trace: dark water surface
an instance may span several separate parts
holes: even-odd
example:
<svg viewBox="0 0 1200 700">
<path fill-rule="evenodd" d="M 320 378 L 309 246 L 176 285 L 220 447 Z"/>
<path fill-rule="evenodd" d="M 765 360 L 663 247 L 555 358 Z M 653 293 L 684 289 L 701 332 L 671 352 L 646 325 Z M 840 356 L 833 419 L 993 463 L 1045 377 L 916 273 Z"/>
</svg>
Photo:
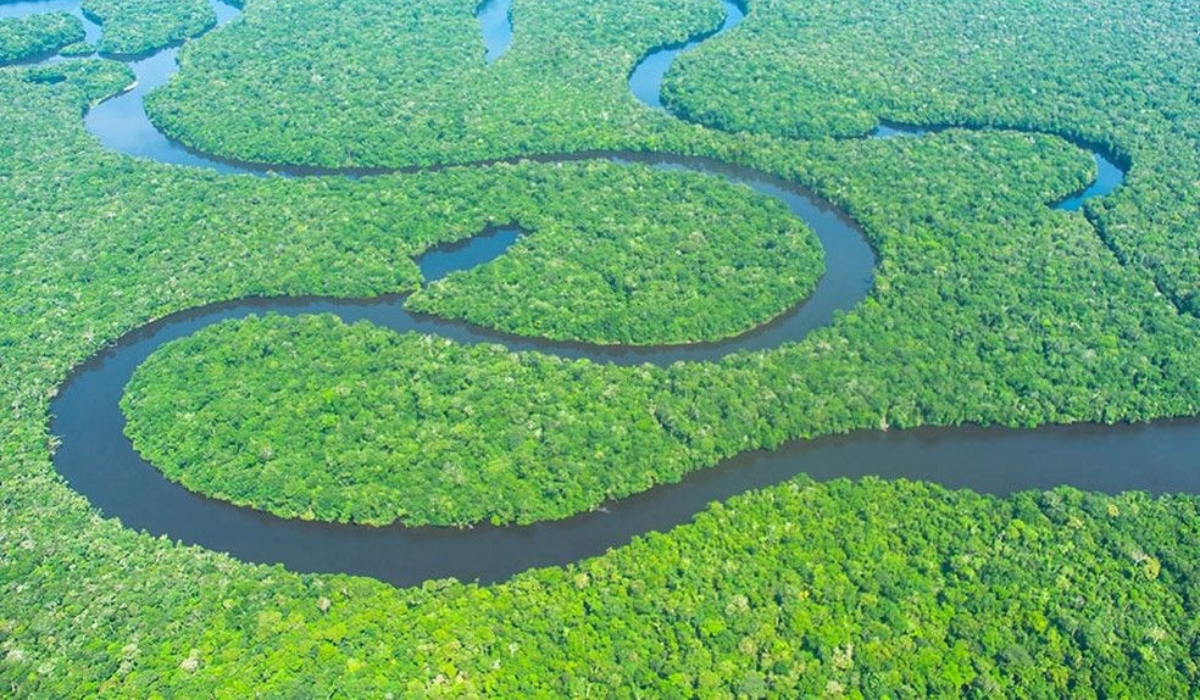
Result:
<svg viewBox="0 0 1200 700">
<path fill-rule="evenodd" d="M 867 476 L 918 479 L 995 494 L 1067 484 L 1096 491 L 1200 492 L 1200 421 L 1194 419 L 1137 425 L 1046 427 L 1033 430 L 933 428 L 890 433 L 869 432 L 788 443 L 772 452 L 747 452 L 690 475 L 678 484 L 661 486 L 567 520 L 524 527 L 431 528 L 367 527 L 286 520 L 197 495 L 169 481 L 137 455 L 123 433 L 124 417 L 117 404 L 134 369 L 162 344 L 222 320 L 269 312 L 291 315 L 331 311 L 348 321 L 365 320 L 401 331 L 431 333 L 463 342 L 502 342 L 508 347 L 623 364 L 713 360 L 735 351 L 778 347 L 829 323 L 836 311 L 851 308 L 869 292 L 875 257 L 854 223 L 811 193 L 761 173 L 704 159 L 609 153 L 544 159 L 559 160 L 593 157 L 648 163 L 658 168 L 699 172 L 749 186 L 781 201 L 816 232 L 826 254 L 826 273 L 810 298 L 785 315 L 736 339 L 698 345 L 638 348 L 602 347 L 528 339 L 405 311 L 402 296 L 361 299 L 297 298 L 251 299 L 193 309 L 138 328 L 76 369 L 52 404 L 51 432 L 63 438 L 53 462 L 68 482 L 107 515 L 118 517 L 127 526 L 228 553 L 249 562 L 283 563 L 294 571 L 361 573 L 404 586 L 444 575 L 491 583 L 533 566 L 565 564 L 627 542 L 634 536 L 684 523 L 708 504 L 803 473 L 818 479 Z M 146 118 L 141 99 L 175 73 L 177 48 L 128 63 L 137 74 L 137 86 L 90 111 L 86 127 L 111 149 L 134 156 L 233 173 L 331 174 L 366 175 L 379 171 L 335 171 L 232 163 L 194 153 L 160 134 Z M 502 227 L 426 254 L 419 262 L 428 281 L 500 256 L 521 234 L 515 227 Z M 661 109 L 661 83 L 676 55 L 736 26 L 746 15 L 738 3 L 722 0 L 728 16 L 718 30 L 689 42 L 649 52 L 630 75 L 630 90 L 647 105 Z M 487 0 L 477 10 L 488 63 L 500 56 L 511 43 L 510 0 Z M 1101 174 L 1089 188 L 1055 206 L 1068 211 L 1121 185 L 1124 172 L 1092 148 Z M 78 0 L 46 0 L 0 5 L 0 18 L 61 9 L 78 13 Z M 920 136 L 922 129 L 883 122 L 871 137 Z M 234 8 L 214 2 L 221 25 L 238 14 Z M 89 23 L 89 42 L 98 40 L 100 27 Z"/>
<path fill-rule="evenodd" d="M 566 520 L 521 527 L 482 526 L 469 529 L 352 526 L 289 520 L 199 496 L 168 480 L 135 452 L 124 433 L 125 417 L 118 404 L 133 371 L 163 343 L 188 336 L 211 323 L 268 312 L 290 315 L 330 312 L 348 321 L 364 320 L 399 330 L 431 332 L 465 342 L 477 342 L 469 327 L 435 318 L 410 315 L 401 308 L 403 297 L 364 300 L 284 298 L 246 300 L 190 310 L 144 326 L 79 367 L 52 405 L 51 431 L 63 440 L 53 460 L 59 472 L 105 514 L 119 516 L 125 526 L 222 551 L 251 562 L 279 563 L 300 572 L 343 572 L 370 576 L 399 585 L 412 585 L 429 578 L 452 576 L 464 580 L 499 581 L 528 568 L 569 563 L 626 543 L 634 536 L 684 523 L 709 504 L 804 473 L 816 479 L 868 476 L 918 479 L 995 494 L 1064 484 L 1113 493 L 1137 488 L 1154 492 L 1200 492 L 1200 422 L 1193 420 L 1135 425 L 1046 427 L 1034 430 L 987 429 L 971 427 L 917 429 L 893 433 L 870 432 L 787 443 L 777 450 L 745 452 L 710 469 L 691 473 L 679 484 L 664 485 Z M 435 274 L 463 268 L 494 258 L 520 234 L 514 229 L 503 229 L 422 259 L 422 269 Z"/>
<path fill-rule="evenodd" d="M 82 366 L 54 404 L 53 432 L 64 437 L 54 463 L 69 483 L 106 514 L 119 516 L 125 526 L 218 550 L 252 562 L 281 562 L 294 572 L 343 572 L 370 576 L 399 585 L 412 585 L 429 578 L 452 576 L 464 580 L 499 581 L 528 568 L 569 563 L 626 543 L 634 536 L 685 523 L 708 504 L 803 473 L 817 479 L 867 476 L 919 479 L 994 494 L 1064 484 L 1111 493 L 1138 488 L 1155 492 L 1200 492 L 1200 423 L 1194 420 L 1136 425 L 1047 427 L 1034 430 L 983 429 L 970 427 L 921 429 L 891 433 L 870 432 L 787 443 L 778 450 L 743 453 L 711 469 L 694 472 L 678 484 L 666 485 L 608 504 L 602 510 L 561 521 L 522 527 L 481 526 L 471 529 L 385 527 L 379 528 L 288 520 L 197 495 L 172 482 L 137 455 L 123 433 L 125 419 L 117 404 L 133 371 L 162 343 L 189 335 L 212 322 L 265 311 L 288 314 L 330 311 L 347 315 L 339 302 L 292 299 L 234 303 L 178 315 L 143 327 Z M 354 307 L 365 317 L 383 325 L 394 316 L 386 303 Z"/>
</svg>

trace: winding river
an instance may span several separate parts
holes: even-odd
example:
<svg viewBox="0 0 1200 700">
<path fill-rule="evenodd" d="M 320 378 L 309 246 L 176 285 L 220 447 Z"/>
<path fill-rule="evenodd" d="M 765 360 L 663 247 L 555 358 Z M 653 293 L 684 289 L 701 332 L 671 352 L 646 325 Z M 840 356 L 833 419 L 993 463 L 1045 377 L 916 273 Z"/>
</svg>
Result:
<svg viewBox="0 0 1200 700">
<path fill-rule="evenodd" d="M 1200 450 L 1200 422 L 1193 420 L 1110 426 L 1082 425 L 1022 430 L 963 427 L 922 429 L 890 433 L 870 431 L 806 441 L 793 441 L 772 452 L 747 452 L 683 479 L 566 520 L 521 527 L 480 526 L 471 529 L 387 527 L 379 528 L 288 520 L 197 495 L 172 482 L 139 457 L 126 437 L 119 399 L 135 368 L 162 344 L 223 320 L 268 312 L 290 315 L 331 311 L 349 322 L 365 320 L 397 330 L 436 334 L 462 342 L 501 342 L 511 348 L 624 364 L 713 360 L 734 351 L 768 348 L 795 341 L 832 320 L 835 311 L 852 308 L 869 292 L 875 257 L 855 223 L 811 192 L 755 171 L 710 160 L 663 155 L 585 154 L 546 160 L 604 157 L 617 162 L 639 161 L 659 168 L 694 171 L 744 185 L 782 202 L 815 231 L 826 253 L 826 271 L 814 293 L 790 312 L 746 334 L 721 342 L 659 347 L 601 347 L 524 338 L 403 310 L 403 295 L 366 299 L 300 298 L 249 299 L 193 309 L 140 327 L 75 369 L 52 404 L 51 432 L 63 439 L 53 463 L 68 482 L 107 515 L 119 517 L 126 526 L 221 551 L 250 562 L 279 563 L 299 572 L 347 572 L 405 585 L 445 576 L 491 583 L 534 566 L 559 565 L 601 553 L 640 534 L 687 522 L 708 503 L 805 473 L 817 479 L 872 475 L 923 480 L 995 494 L 1067 484 L 1096 491 L 1200 492 L 1200 471 L 1192 462 Z M 306 175 L 366 175 L 382 171 L 340 171 L 233 163 L 192 152 L 158 132 L 146 117 L 141 99 L 176 71 L 176 47 L 128 63 L 138 77 L 134 88 L 99 105 L 85 116 L 86 126 L 107 148 L 133 156 L 228 173 Z M 418 261 L 427 281 L 495 259 L 521 235 L 512 227 L 489 230 L 467 241 L 430 251 Z M 719 29 L 683 44 L 663 47 L 646 55 L 630 74 L 630 91 L 649 107 L 662 110 L 661 83 L 676 55 L 733 28 L 746 16 L 739 4 L 723 0 L 727 15 Z M 489 63 L 500 57 L 511 43 L 510 0 L 487 0 L 476 10 Z M 1122 184 L 1124 171 L 1093 149 L 1100 175 L 1087 189 L 1055 205 L 1067 211 Z M 37 0 L 0 6 L 0 18 L 60 9 L 78 13 L 78 0 Z M 923 130 L 883 123 L 871 137 L 918 136 Z M 239 12 L 214 0 L 220 25 Z M 89 22 L 88 41 L 97 41 L 101 28 Z"/>
</svg>

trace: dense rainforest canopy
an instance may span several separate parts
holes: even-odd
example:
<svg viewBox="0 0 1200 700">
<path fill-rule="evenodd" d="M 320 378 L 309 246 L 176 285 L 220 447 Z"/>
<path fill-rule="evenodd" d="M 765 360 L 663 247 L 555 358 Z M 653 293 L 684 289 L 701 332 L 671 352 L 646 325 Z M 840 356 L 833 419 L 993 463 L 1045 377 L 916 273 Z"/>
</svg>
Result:
<svg viewBox="0 0 1200 700">
<path fill-rule="evenodd" d="M 33 59 L 54 53 L 67 46 L 83 40 L 84 30 L 81 21 L 76 17 L 64 12 L 53 12 L 25 17 L 0 19 L 0 65 Z"/>
<path fill-rule="evenodd" d="M 530 173 L 537 210 L 523 202 L 515 216 L 532 232 L 495 262 L 452 275 L 417 292 L 406 304 L 412 309 L 529 336 L 603 344 L 644 345 L 681 344 L 725 338 L 756 328 L 801 301 L 811 292 L 822 270 L 820 246 L 811 231 L 776 202 L 725 184 L 715 178 L 647 171 L 640 168 L 590 163 L 585 177 L 570 178 L 579 185 L 570 190 L 558 183 L 567 178 Z"/>
<path fill-rule="evenodd" d="M 860 221 L 879 258 L 870 298 L 802 342 L 707 363 L 623 368 L 466 346 L 316 317 L 251 319 L 213 327 L 165 348 L 142 368 L 127 397 L 131 433 L 159 468 L 193 488 L 280 513 L 340 521 L 453 523 L 558 519 L 758 446 L 860 428 L 1139 420 L 1200 414 L 1200 320 L 1193 316 L 1197 239 L 1194 14 L 1164 1 L 997 5 L 975 17 L 935 0 L 885 7 L 754 0 L 745 27 L 697 50 L 668 78 L 668 103 L 710 129 L 640 107 L 627 93 L 627 73 L 646 49 L 716 25 L 716 2 L 516 0 L 513 48 L 488 69 L 466 2 L 250 0 L 244 18 L 184 48 L 179 78 L 150 99 L 154 119 L 189 144 L 224 155 L 278 163 L 412 165 L 619 147 L 718 156 L 812 187 Z M 98 513 L 54 473 L 48 402 L 70 369 L 125 333 L 174 311 L 245 296 L 320 294 L 362 296 L 422 289 L 416 255 L 494 225 L 518 221 L 529 235 L 497 261 L 420 292 L 411 304 L 517 332 L 599 338 L 602 326 L 552 312 L 521 320 L 516 307 L 561 298 L 583 301 L 598 289 L 532 267 L 539 254 L 634 275 L 633 261 L 660 259 L 687 239 L 654 230 L 697 215 L 714 256 L 759 255 L 721 237 L 720 223 L 740 219 L 763 241 L 791 234 L 801 255 L 766 259 L 764 286 L 724 288 L 744 312 L 716 335 L 766 319 L 820 270 L 809 232 L 747 191 L 613 164 L 499 164 L 363 178 L 229 177 L 105 152 L 81 124 L 81 111 L 130 85 L 130 69 L 108 59 L 0 68 L 0 641 L 0 686 L 15 696 L 518 695 L 804 696 L 1188 696 L 1199 685 L 1198 496 L 1093 495 L 1066 488 L 999 499 L 905 481 L 793 481 L 712 506 L 691 523 L 566 567 L 531 571 L 490 587 L 449 580 L 403 589 L 340 574 L 302 575 L 132 531 Z M 1077 215 L 1046 206 L 1085 185 L 1094 169 L 1085 153 L 1057 136 L 961 130 L 888 142 L 814 137 L 863 133 L 878 118 L 1035 128 L 1102 143 L 1133 164 L 1127 186 Z M 140 52 L 198 32 L 187 3 L 117 11 L 137 29 L 106 53 Z M 382 436 L 409 460 L 341 449 L 366 430 Z M 646 247 L 570 250 L 573 238 L 608 234 Z M 197 414 L 222 441 L 197 442 L 186 415 Z M 1011 82 L 981 46 L 1020 61 Z M 656 210 L 613 210 L 622 186 L 627 192 Z M 824 45 L 800 31 L 825 32 L 833 16 L 845 27 Z M 624 318 L 629 335 L 678 331 Z M 720 281 L 676 274 L 674 291 Z M 782 288 L 785 261 L 802 283 Z"/>
<path fill-rule="evenodd" d="M 683 56 L 664 84 L 664 101 L 687 119 L 725 130 L 748 131 L 806 138 L 864 133 L 879 119 L 926 124 L 992 125 L 1050 131 L 1103 146 L 1133 167 L 1126 189 L 1089 206 L 1088 215 L 1120 258 L 1145 269 L 1181 308 L 1200 316 L 1200 247 L 1196 223 L 1200 213 L 1200 65 L 1196 53 L 1200 14 L 1193 3 L 1177 0 L 1089 3 L 1061 0 L 960 2 L 956 0 L 880 3 L 863 0 L 754 0 L 753 11 L 738 29 Z"/>
<path fill-rule="evenodd" d="M 1120 258 L 1148 269 L 1161 288 L 1182 308 L 1200 314 L 1200 254 L 1193 225 L 1200 211 L 1200 112 L 1194 90 L 1200 79 L 1195 50 L 1200 18 L 1187 1 L 1159 0 L 1081 5 L 1077 0 L 894 3 L 755 0 L 746 22 L 685 56 L 667 78 L 663 99 L 683 117 L 720 129 L 805 138 L 863 135 L 881 119 L 930 124 L 994 125 L 1054 132 L 1101 145 L 1134 165 L 1127 188 L 1088 211 Z M 501 60 L 486 68 L 465 0 L 405 4 L 359 0 L 353 13 L 322 2 L 252 2 L 243 21 L 187 52 L 179 79 L 152 98 L 150 116 L 169 133 L 202 150 L 247 160 L 325 165 L 404 165 L 602 148 L 665 146 L 672 122 L 638 106 L 622 80 L 645 50 L 717 24 L 716 3 L 606 0 L 580 5 L 515 1 L 513 8 L 514 43 Z M 351 48 L 342 37 L 360 37 Z"/>
<path fill-rule="evenodd" d="M 456 348 L 417 354 L 392 334 L 328 327 L 318 333 L 286 318 L 247 328 L 228 327 L 198 334 L 142 368 L 127 402 L 135 444 L 171 477 L 206 493 L 287 515 L 381 523 L 399 519 L 412 524 L 559 518 L 667 480 L 747 449 L 778 446 L 785 439 L 868 428 L 971 423 L 1029 426 L 1047 422 L 1137 420 L 1192 413 L 1200 400 L 1194 319 L 1179 316 L 1145 279 L 1116 262 L 1086 222 L 1044 206 L 1080 186 L 1089 165 L 1077 150 L 1053 138 L 949 132 L 926 139 L 837 143 L 814 147 L 807 166 L 818 187 L 857 214 L 881 253 L 874 294 L 865 306 L 800 344 L 729 357 L 720 363 L 684 363 L 665 369 L 516 361 L 506 355 L 464 355 Z M 485 357 L 490 381 L 534 362 L 540 378 L 482 402 L 478 366 Z M 628 416 L 605 435 L 584 427 L 611 410 Z M 475 296 L 479 322 L 506 316 L 507 304 L 488 314 L 491 294 Z M 569 299 L 572 286 L 536 273 L 530 281 Z M 367 433 L 381 449 L 348 453 L 344 446 Z M 425 379 L 370 385 L 372 376 L 392 372 Z M 216 427 L 223 439 L 202 441 L 193 435 L 196 424 Z M 480 184 L 491 168 L 449 171 Z M 449 372 L 436 393 L 427 388 L 429 372 Z M 345 393 L 346 411 L 328 406 L 327 393 Z M 427 439 L 402 448 L 418 422 Z M 516 169 L 561 174 L 562 169 L 528 164 Z M 281 436 L 310 433 L 315 425 L 326 426 L 309 441 Z M 603 179 L 610 165 L 578 171 Z M 281 487 L 285 474 L 312 487 Z M 490 491 L 506 497 L 482 500 L 468 495 Z M 510 435 L 507 444 L 487 440 L 491 435 Z M 502 195 L 486 196 L 496 212 Z M 437 394 L 440 406 L 419 400 Z M 502 266 L 508 254 L 483 268 Z"/>
<path fill-rule="evenodd" d="M 136 56 L 146 54 L 154 50 L 181 43 L 187 38 L 198 36 L 214 26 L 217 18 L 212 6 L 205 0 L 83 0 L 82 9 L 90 17 L 103 24 L 104 30 L 99 50 L 106 56 Z"/>
<path fill-rule="evenodd" d="M 490 158 L 631 146 L 667 129 L 673 121 L 641 107 L 629 93 L 625 79 L 641 55 L 659 44 L 684 39 L 693 31 L 720 21 L 720 5 L 709 0 L 606 0 L 584 3 L 514 2 L 512 47 L 498 60 L 487 66 L 473 11 L 476 0 L 429 0 L 397 3 L 386 0 L 355 0 L 351 5 L 273 0 L 249 3 L 239 21 L 182 52 L 178 78 L 149 98 L 148 113 L 167 133 L 200 150 L 246 161 L 332 166 L 353 165 L 386 166 L 472 161 Z"/>
</svg>

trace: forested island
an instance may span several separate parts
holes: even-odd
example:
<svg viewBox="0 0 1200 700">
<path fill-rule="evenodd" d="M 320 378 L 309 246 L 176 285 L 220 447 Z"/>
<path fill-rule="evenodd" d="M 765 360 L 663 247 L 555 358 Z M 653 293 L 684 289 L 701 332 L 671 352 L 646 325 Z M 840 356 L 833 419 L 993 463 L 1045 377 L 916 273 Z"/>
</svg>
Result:
<svg viewBox="0 0 1200 700">
<path fill-rule="evenodd" d="M 1200 242 L 1200 15 L 1170 0 L 904 3 L 664 0 L 420 0 L 248 0 L 235 6 L 201 0 L 0 0 L 0 599 L 0 693 L 17 697 L 540 697 L 1192 697 L 1200 686 Z M 921 479 L 806 477 L 804 465 L 686 512 L 668 527 L 638 524 L 761 454 L 835 438 L 851 445 L 907 432 L 952 437 L 973 427 L 1044 438 L 1037 453 L 1007 448 L 1000 461 L 1074 462 L 1061 481 L 1033 491 L 980 472 L 978 455 L 929 452 Z M 421 541 L 435 560 L 441 541 L 524 535 L 559 547 L 535 568 L 505 568 L 521 546 L 481 553 L 475 573 L 447 579 L 418 556 L 388 562 L 397 577 L 358 575 L 319 551 L 353 540 L 355 557 L 394 558 L 393 540 Z M 1050 426 L 1090 427 L 1132 442 L 1159 426 L 1153 446 L 1080 460 Z M 659 108 L 630 89 L 645 61 L 662 61 Z M 424 261 L 459 250 L 465 263 L 435 280 Z M 486 9 L 512 24 L 500 47 L 476 17 Z M 580 541 L 608 524 L 624 534 L 599 551 Z M 486 256 L 469 248 L 501 227 L 514 233 Z M 1092 476 L 1119 472 L 1121 488 L 1079 489 Z M 299 558 L 272 531 L 314 550 Z M 211 518 L 201 538 L 180 519 Z"/>
</svg>

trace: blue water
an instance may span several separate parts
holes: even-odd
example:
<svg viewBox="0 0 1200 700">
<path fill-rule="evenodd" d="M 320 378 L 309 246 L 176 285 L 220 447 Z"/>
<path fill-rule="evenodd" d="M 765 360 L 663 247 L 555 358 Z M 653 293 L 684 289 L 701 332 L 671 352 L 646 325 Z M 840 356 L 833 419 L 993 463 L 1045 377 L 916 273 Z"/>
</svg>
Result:
<svg viewBox="0 0 1200 700">
<path fill-rule="evenodd" d="M 65 12 L 73 15 L 82 20 L 85 32 L 85 42 L 94 45 L 98 43 L 102 32 L 101 26 L 84 16 L 80 0 L 31 0 L 23 2 L 0 3 L 0 18 L 8 18 L 55 12 Z"/>
<path fill-rule="evenodd" d="M 1093 151 L 1092 155 L 1096 163 L 1098 174 L 1094 181 L 1085 189 L 1076 195 L 1069 197 L 1058 204 L 1056 208 L 1067 211 L 1078 211 L 1087 200 L 1107 195 L 1124 183 L 1125 172 L 1104 155 L 1097 151 Z"/>
<path fill-rule="evenodd" d="M 455 272 L 468 270 L 495 259 L 508 250 L 521 234 L 521 230 L 514 226 L 492 228 L 478 235 L 451 245 L 442 246 L 427 253 L 421 257 L 420 264 L 422 275 L 426 283 L 436 282 Z"/>
<path fill-rule="evenodd" d="M 639 61 L 629 77 L 628 84 L 635 97 L 645 105 L 655 108 L 662 108 L 661 91 L 666 74 L 678 55 L 697 46 L 713 36 L 727 32 L 740 24 L 745 17 L 745 13 L 740 5 L 730 0 L 721 0 L 726 16 L 718 29 L 713 32 L 696 37 L 682 44 L 664 46 L 649 53 Z"/>
<path fill-rule="evenodd" d="M 511 44 L 513 34 L 511 18 L 511 6 L 512 0 L 486 0 L 477 8 L 476 17 L 479 22 L 482 37 L 486 50 L 485 59 L 488 64 L 493 62 L 506 52 Z"/>
</svg>

